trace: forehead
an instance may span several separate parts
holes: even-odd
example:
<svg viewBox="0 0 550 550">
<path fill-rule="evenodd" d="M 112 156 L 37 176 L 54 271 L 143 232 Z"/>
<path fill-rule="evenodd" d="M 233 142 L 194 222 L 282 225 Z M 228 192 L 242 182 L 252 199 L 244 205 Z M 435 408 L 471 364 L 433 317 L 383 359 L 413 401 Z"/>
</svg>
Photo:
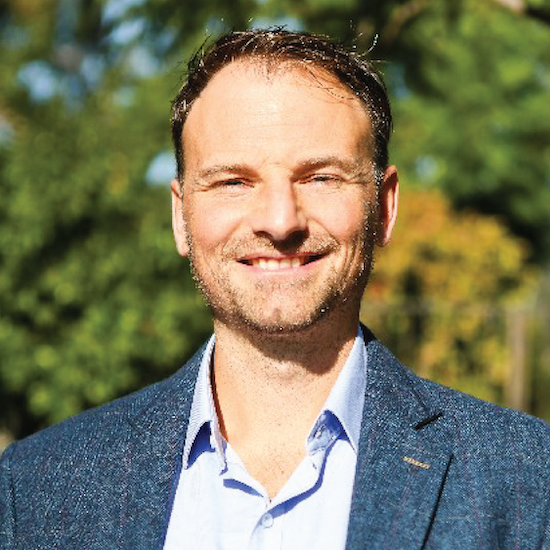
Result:
<svg viewBox="0 0 550 550">
<path fill-rule="evenodd" d="M 257 150 L 264 144 L 268 144 L 271 152 L 274 146 L 282 151 L 286 144 L 287 154 L 297 154 L 296 149 L 322 147 L 335 147 L 353 141 L 361 144 L 362 149 L 372 150 L 372 138 L 370 118 L 364 105 L 348 87 L 339 82 L 335 76 L 316 66 L 292 61 L 277 63 L 253 59 L 232 62 L 215 74 L 192 106 L 183 129 L 186 163 L 190 147 L 195 151 L 207 147 L 227 152 L 249 149 Z"/>
</svg>

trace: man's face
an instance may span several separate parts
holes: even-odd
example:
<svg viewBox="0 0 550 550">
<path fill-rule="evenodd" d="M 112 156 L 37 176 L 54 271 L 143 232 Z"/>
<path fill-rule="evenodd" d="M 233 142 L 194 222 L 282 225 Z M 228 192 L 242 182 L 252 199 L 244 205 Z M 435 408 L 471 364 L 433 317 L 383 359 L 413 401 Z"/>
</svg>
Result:
<svg viewBox="0 0 550 550">
<path fill-rule="evenodd" d="M 361 295 L 368 277 L 375 239 L 383 245 L 389 237 L 394 215 L 397 178 L 392 170 L 387 173 L 379 202 L 372 161 L 372 141 L 370 120 L 362 105 L 348 89 L 319 69 L 305 70 L 289 64 L 267 72 L 264 66 L 247 62 L 234 62 L 216 74 L 194 104 L 184 125 L 185 171 L 182 198 L 177 182 L 173 182 L 174 230 L 180 254 L 190 256 L 194 276 L 212 309 L 216 320 L 234 326 L 270 332 L 285 332 L 305 329 L 335 310 L 357 319 Z"/>
</svg>

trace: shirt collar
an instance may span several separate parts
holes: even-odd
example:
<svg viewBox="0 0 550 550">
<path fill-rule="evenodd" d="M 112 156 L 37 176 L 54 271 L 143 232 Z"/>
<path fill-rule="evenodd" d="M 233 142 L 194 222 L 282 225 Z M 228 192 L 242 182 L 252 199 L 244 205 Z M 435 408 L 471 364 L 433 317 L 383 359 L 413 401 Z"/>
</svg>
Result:
<svg viewBox="0 0 550 550">
<path fill-rule="evenodd" d="M 209 429 L 210 445 L 218 456 L 220 461 L 220 470 L 224 469 L 226 465 L 225 454 L 224 450 L 225 444 L 219 428 L 219 424 L 217 414 L 214 403 L 210 374 L 216 336 L 212 335 L 206 346 L 202 359 L 195 388 L 183 453 L 183 460 L 182 465 L 184 469 L 189 468 L 191 455 L 195 442 L 204 425 L 208 425 Z"/>
<path fill-rule="evenodd" d="M 366 358 L 364 338 L 360 326 L 352 349 L 312 429 L 312 433 L 316 430 L 320 419 L 327 411 L 333 414 L 340 423 L 353 449 L 357 453 L 365 394 L 366 382 Z M 215 341 L 214 334 L 208 342 L 201 362 L 193 399 L 183 453 L 183 469 L 189 468 L 193 447 L 201 429 L 205 424 L 209 426 L 210 445 L 219 457 L 221 471 L 226 468 L 225 443 L 221 434 L 212 392 L 210 373 Z"/>
<path fill-rule="evenodd" d="M 352 349 L 320 413 L 319 420 L 327 411 L 333 414 L 340 423 L 351 445 L 356 453 L 358 448 L 365 396 L 366 382 L 366 360 L 365 344 L 362 329 L 359 327 Z M 312 433 L 318 428 L 318 419 L 314 425 Z"/>
</svg>

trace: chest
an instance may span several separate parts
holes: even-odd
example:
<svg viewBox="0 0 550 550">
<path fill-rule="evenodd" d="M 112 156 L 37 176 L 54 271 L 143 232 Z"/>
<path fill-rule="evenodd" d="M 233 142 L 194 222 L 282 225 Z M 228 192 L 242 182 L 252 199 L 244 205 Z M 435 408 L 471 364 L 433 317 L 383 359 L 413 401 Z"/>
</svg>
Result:
<svg viewBox="0 0 550 550">
<path fill-rule="evenodd" d="M 354 451 L 347 442 L 338 440 L 325 456 L 303 457 L 285 481 L 275 497 L 271 499 L 266 489 L 248 470 L 234 451 L 228 448 L 226 468 L 220 470 L 219 456 L 204 452 L 190 469 L 182 471 L 175 498 L 164 550 L 173 550 L 184 547 L 199 547 L 207 550 L 221 548 L 239 548 L 252 550 L 269 549 L 288 550 L 298 548 L 319 548 L 344 549 L 346 538 L 356 459 Z"/>
</svg>

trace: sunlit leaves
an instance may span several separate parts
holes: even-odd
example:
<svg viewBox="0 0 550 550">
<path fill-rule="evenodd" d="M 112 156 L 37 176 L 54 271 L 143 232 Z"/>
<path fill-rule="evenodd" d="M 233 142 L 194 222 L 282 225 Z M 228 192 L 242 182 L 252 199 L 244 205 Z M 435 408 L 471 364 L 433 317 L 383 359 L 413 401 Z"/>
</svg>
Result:
<svg viewBox="0 0 550 550">
<path fill-rule="evenodd" d="M 441 194 L 434 191 L 404 193 L 397 229 L 392 242 L 380 254 L 363 302 L 363 318 L 396 353 L 422 375 L 486 399 L 503 403 L 503 389 L 510 360 L 507 342 L 508 311 L 533 301 L 539 279 L 535 269 L 526 267 L 528 248 L 525 243 L 512 236 L 497 219 L 484 217 L 473 213 L 455 214 Z"/>
</svg>

